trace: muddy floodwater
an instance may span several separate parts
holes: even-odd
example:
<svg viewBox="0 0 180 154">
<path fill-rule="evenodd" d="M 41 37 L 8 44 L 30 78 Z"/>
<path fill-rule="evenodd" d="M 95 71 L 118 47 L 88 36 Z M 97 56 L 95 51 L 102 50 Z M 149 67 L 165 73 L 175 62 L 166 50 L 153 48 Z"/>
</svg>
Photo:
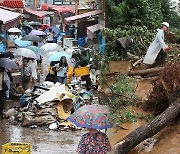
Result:
<svg viewBox="0 0 180 154">
<path fill-rule="evenodd" d="M 38 128 L 23 127 L 19 124 L 17 125 L 13 125 L 9 123 L 8 119 L 0 119 L 0 154 L 2 150 L 1 146 L 9 142 L 27 142 L 31 144 L 31 153 L 34 154 L 75 154 L 76 152 L 77 146 L 81 137 L 87 130 L 67 131 L 59 131 L 61 130 L 56 131 L 50 130 L 46 127 L 36 127 Z M 158 133 L 151 139 L 155 139 L 155 142 L 149 143 L 150 151 L 145 151 L 144 148 L 147 144 L 141 144 L 132 150 L 129 154 L 146 154 L 144 153 L 151 154 L 180 154 L 180 123 L 176 124 L 172 124 L 168 126 Z M 120 125 L 127 129 L 116 128 L 108 129 L 107 134 L 109 138 L 111 145 L 113 146 L 121 140 L 121 139 L 134 130 L 146 122 L 139 120 L 134 123 L 127 123 Z M 143 100 L 147 100 L 148 95 L 152 89 L 151 80 L 141 80 L 136 87 L 135 93 L 137 97 Z M 131 66 L 125 62 L 119 64 L 116 62 L 111 62 L 110 64 L 111 72 L 117 72 L 123 69 L 123 72 L 127 72 Z M 11 108 L 15 105 L 19 105 L 19 100 L 11 102 L 5 102 L 5 111 Z M 131 108 L 135 112 L 143 112 L 135 108 Z M 41 77 L 44 78 L 44 76 Z M 110 153 L 113 154 L 113 152 Z"/>
</svg>

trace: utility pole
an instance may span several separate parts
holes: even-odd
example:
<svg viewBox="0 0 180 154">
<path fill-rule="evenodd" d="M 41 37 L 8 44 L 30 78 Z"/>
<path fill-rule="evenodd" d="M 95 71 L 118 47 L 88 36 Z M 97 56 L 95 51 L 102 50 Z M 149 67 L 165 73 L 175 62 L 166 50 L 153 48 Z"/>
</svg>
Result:
<svg viewBox="0 0 180 154">
<path fill-rule="evenodd" d="M 37 9 L 37 0 L 34 0 L 34 9 Z"/>
<path fill-rule="evenodd" d="M 103 27 L 105 28 L 106 15 L 105 10 L 106 12 L 105 6 L 106 8 L 106 2 L 105 1 L 107 0 L 102 0 L 103 2 L 102 8 L 103 22 Z"/>
<path fill-rule="evenodd" d="M 79 14 L 78 10 L 79 4 L 79 0 L 75 0 L 75 15 L 78 15 Z M 76 36 L 75 34 L 75 39 L 77 39 L 77 31 L 78 25 L 78 21 L 76 19 L 75 23 L 75 27 L 76 27 L 75 32 Z"/>
</svg>

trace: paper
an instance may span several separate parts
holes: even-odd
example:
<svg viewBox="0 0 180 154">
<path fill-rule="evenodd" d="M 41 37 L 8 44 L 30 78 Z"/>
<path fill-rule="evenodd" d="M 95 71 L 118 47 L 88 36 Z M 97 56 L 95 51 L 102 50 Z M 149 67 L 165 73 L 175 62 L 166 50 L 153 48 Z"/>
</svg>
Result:
<svg viewBox="0 0 180 154">
<path fill-rule="evenodd" d="M 58 99 L 57 95 L 61 93 L 64 93 L 65 91 L 65 84 L 62 85 L 58 86 L 57 86 L 50 88 L 50 90 L 42 94 L 42 95 L 35 99 L 38 103 L 40 105 L 45 103 L 48 102 Z"/>
</svg>

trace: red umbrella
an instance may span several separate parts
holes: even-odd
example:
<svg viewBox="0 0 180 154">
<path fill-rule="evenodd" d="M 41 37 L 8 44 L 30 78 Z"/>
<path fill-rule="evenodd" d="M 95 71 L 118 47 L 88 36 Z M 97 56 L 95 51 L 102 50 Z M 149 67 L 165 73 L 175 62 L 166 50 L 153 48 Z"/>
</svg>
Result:
<svg viewBox="0 0 180 154">
<path fill-rule="evenodd" d="M 49 29 L 50 27 L 50 25 L 48 24 L 42 24 L 40 27 L 40 29 L 44 30 L 45 29 Z"/>
</svg>

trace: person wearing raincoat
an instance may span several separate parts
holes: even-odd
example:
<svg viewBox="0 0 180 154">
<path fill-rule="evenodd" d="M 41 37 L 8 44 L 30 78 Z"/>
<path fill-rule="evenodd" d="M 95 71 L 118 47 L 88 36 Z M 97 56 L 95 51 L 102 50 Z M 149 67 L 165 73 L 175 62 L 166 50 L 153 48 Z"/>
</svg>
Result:
<svg viewBox="0 0 180 154">
<path fill-rule="evenodd" d="M 144 64 L 146 64 L 150 65 L 154 64 L 156 59 L 159 54 L 163 54 L 164 56 L 164 50 L 167 51 L 171 50 L 170 49 L 166 43 L 164 41 L 164 32 L 166 32 L 168 30 L 169 26 L 170 25 L 166 22 L 163 22 L 162 25 L 161 29 L 157 29 L 157 31 L 158 31 L 154 40 L 149 47 L 143 61 Z M 164 59 L 160 59 L 163 60 L 164 62 Z M 163 49 L 163 51 L 160 50 Z M 164 57 L 165 56 L 161 57 L 164 58 Z M 163 53 L 160 53 L 161 52 Z"/>
</svg>

